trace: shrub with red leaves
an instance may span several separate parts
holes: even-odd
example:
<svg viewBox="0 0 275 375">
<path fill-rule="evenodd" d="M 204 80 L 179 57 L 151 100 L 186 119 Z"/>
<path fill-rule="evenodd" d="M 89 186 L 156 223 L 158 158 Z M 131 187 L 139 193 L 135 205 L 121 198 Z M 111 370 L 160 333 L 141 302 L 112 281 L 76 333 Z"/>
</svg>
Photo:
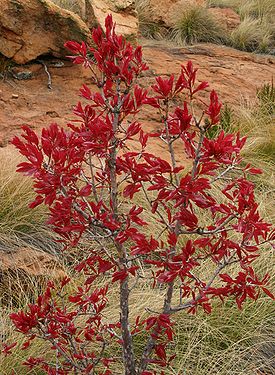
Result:
<svg viewBox="0 0 275 375">
<path fill-rule="evenodd" d="M 75 267 L 84 277 L 84 284 L 68 295 L 65 290 L 70 281 L 67 277 L 60 285 L 49 284 L 44 294 L 25 310 L 10 315 L 16 330 L 26 336 L 25 349 L 37 338 L 43 339 L 53 351 L 56 359 L 52 362 L 45 358 L 29 358 L 24 364 L 28 369 L 39 368 L 50 374 L 112 374 L 117 365 L 125 375 L 142 375 L 165 374 L 164 368 L 171 365 L 174 356 L 169 356 L 168 346 L 173 340 L 173 315 L 181 309 L 193 314 L 200 308 L 211 314 L 212 300 L 217 299 L 234 298 L 240 309 L 248 298 L 256 300 L 262 291 L 274 299 L 267 287 L 268 275 L 261 278 L 254 273 L 253 262 L 260 254 L 263 244 L 269 244 L 274 238 L 273 229 L 260 216 L 254 194 L 254 185 L 247 178 L 261 171 L 243 163 L 240 154 L 246 140 L 238 134 L 226 134 L 222 131 L 215 139 L 207 139 L 208 129 L 219 122 L 221 105 L 217 93 L 212 90 L 206 103 L 199 99 L 200 92 L 208 90 L 208 83 L 197 81 L 197 70 L 190 61 L 182 66 L 178 76 L 158 77 L 148 90 L 139 85 L 142 75 L 148 68 L 143 60 L 141 47 L 134 48 L 116 33 L 112 17 L 107 16 L 105 33 L 99 26 L 92 33 L 94 48 L 71 41 L 65 45 L 74 54 L 70 57 L 75 64 L 82 64 L 90 70 L 96 91 L 84 84 L 80 91 L 87 104 L 78 103 L 73 112 L 79 118 L 65 130 L 54 123 L 39 136 L 28 127 L 23 127 L 23 136 L 14 138 L 12 142 L 27 160 L 19 165 L 17 170 L 33 178 L 36 197 L 31 207 L 44 204 L 49 207 L 49 224 L 67 246 L 75 246 L 84 238 L 91 241 L 90 254 Z M 136 286 L 136 279 L 148 276 L 153 288 L 161 283 L 165 291 L 162 308 L 141 317 L 129 316 L 129 297 Z M 119 284 L 120 316 L 119 321 L 109 321 L 103 313 L 108 303 L 108 292 L 112 284 Z M 159 115 L 161 128 L 156 133 L 148 133 L 137 116 L 144 106 L 151 106 Z M 157 137 L 167 148 L 168 160 L 149 152 L 147 142 Z M 143 352 L 138 354 L 132 342 L 140 333 L 145 341 Z M 114 356 L 108 348 L 110 341 L 115 341 L 122 355 Z M 179 149 L 183 150 L 191 163 L 179 163 L 177 153 Z M 161 229 L 159 233 L 148 224 L 148 215 Z M 3 351 L 9 355 L 14 344 L 6 344 Z M 104 280 L 106 285 L 98 288 L 98 280 Z M 134 151 L 130 146 L 133 139 L 137 142 Z M 176 107 L 175 102 L 183 104 Z"/>
</svg>

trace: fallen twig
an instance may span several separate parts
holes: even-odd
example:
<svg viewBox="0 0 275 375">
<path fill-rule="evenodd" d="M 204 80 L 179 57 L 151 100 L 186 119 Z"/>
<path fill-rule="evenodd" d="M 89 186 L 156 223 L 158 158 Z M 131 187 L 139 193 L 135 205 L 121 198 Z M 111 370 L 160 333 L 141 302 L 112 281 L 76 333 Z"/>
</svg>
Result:
<svg viewBox="0 0 275 375">
<path fill-rule="evenodd" d="M 46 73 L 48 77 L 48 82 L 47 86 L 49 90 L 50 89 L 51 91 L 52 87 L 52 83 L 51 76 L 48 70 L 46 63 L 42 60 L 38 60 L 43 66 Z"/>
</svg>

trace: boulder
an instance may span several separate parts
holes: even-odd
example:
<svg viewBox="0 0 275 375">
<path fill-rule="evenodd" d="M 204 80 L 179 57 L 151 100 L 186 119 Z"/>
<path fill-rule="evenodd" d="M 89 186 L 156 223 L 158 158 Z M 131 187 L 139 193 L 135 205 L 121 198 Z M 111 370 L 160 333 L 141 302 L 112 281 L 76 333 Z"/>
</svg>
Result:
<svg viewBox="0 0 275 375">
<path fill-rule="evenodd" d="M 35 298 L 36 294 L 43 291 L 46 284 L 49 280 L 58 281 L 65 277 L 66 273 L 60 262 L 56 257 L 48 253 L 29 247 L 21 247 L 10 250 L 0 251 L 0 298 L 3 304 L 15 304 L 23 298 Z"/>
<path fill-rule="evenodd" d="M 138 22 L 137 15 L 135 9 L 135 0 L 95 0 L 97 1 L 86 0 L 85 18 L 84 19 L 89 28 L 92 28 L 99 24 L 104 29 L 106 14 L 112 14 L 113 18 L 116 23 L 116 29 L 117 33 L 123 35 L 127 39 L 131 41 L 136 41 L 137 36 L 138 32 Z"/>
<path fill-rule="evenodd" d="M 106 15 L 111 13 L 117 26 L 116 29 L 118 33 L 124 35 L 128 39 L 135 42 L 138 32 L 138 21 L 135 9 L 135 0 L 77 0 L 79 1 L 71 0 L 52 0 L 55 4 L 72 12 L 80 16 L 80 17 L 90 29 L 98 25 L 104 28 Z"/>
<path fill-rule="evenodd" d="M 117 26 L 117 32 L 123 35 L 132 41 L 135 41 L 138 33 L 138 22 L 134 5 L 134 0 L 96 0 L 95 2 L 90 0 L 85 0 L 85 4 L 80 7 L 78 13 L 77 8 L 70 8 L 72 11 L 62 8 L 64 3 L 57 0 L 52 1 L 48 0 L 0 0 L 0 54 L 12 59 L 19 64 L 24 64 L 42 55 L 49 54 L 59 58 L 65 57 L 69 52 L 64 48 L 64 43 L 68 40 L 82 41 L 91 42 L 91 37 L 89 29 L 99 24 L 104 27 L 105 19 L 107 14 L 112 13 Z"/>
<path fill-rule="evenodd" d="M 62 8 L 66 9 L 78 15 L 83 20 L 85 20 L 86 5 L 86 1 L 88 0 L 50 0 L 54 3 Z"/>
<path fill-rule="evenodd" d="M 8 251 L 0 250 L 0 274 L 3 278 L 3 274 L 10 272 L 21 272 L 25 274 L 30 277 L 46 277 L 56 279 L 62 278 L 66 275 L 63 268 L 60 264 L 58 260 L 55 256 L 44 251 L 35 249 L 30 247 L 21 247 Z M 0 281 L 1 284 L 1 278 Z"/>
<path fill-rule="evenodd" d="M 50 1 L 46 0 L 0 0 L 0 53 L 5 56 L 12 59 L 17 63 L 22 64 L 26 63 L 36 58 L 41 55 L 50 54 L 56 57 L 64 57 L 68 52 L 64 47 L 64 42 L 68 40 L 84 41 L 89 41 L 90 35 L 89 27 L 76 15 L 59 7 Z"/>
<path fill-rule="evenodd" d="M 213 8 L 210 8 L 207 10 L 211 13 L 213 17 L 224 29 L 229 31 L 229 32 L 233 30 L 239 26 L 241 22 L 240 15 L 236 13 L 233 9 L 229 8 L 222 8 L 217 7 Z"/>
</svg>

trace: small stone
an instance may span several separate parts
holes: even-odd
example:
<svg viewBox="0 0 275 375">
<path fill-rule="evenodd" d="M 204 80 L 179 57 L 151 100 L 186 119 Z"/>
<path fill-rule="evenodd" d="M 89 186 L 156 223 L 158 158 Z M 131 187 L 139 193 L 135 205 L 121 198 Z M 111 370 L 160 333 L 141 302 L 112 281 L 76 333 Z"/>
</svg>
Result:
<svg viewBox="0 0 275 375">
<path fill-rule="evenodd" d="M 19 71 L 16 75 L 15 73 L 15 78 L 19 80 L 27 80 L 32 78 L 32 72 L 28 71 L 24 71 L 20 72 Z"/>
<path fill-rule="evenodd" d="M 12 97 L 10 98 L 14 99 L 18 99 L 19 95 L 17 94 L 12 94 Z"/>
<path fill-rule="evenodd" d="M 50 117 L 55 118 L 56 117 L 60 117 L 58 113 L 55 111 L 47 111 L 46 114 L 47 115 Z"/>
</svg>

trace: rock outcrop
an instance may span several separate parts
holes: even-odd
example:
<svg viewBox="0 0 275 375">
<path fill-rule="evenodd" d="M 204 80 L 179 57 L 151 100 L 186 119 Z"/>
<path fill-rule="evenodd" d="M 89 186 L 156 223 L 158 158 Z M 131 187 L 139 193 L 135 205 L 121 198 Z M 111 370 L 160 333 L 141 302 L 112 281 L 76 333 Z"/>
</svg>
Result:
<svg viewBox="0 0 275 375">
<path fill-rule="evenodd" d="M 189 6 L 196 6 L 194 5 L 202 6 L 205 4 L 205 0 L 147 0 L 146 6 L 150 11 L 150 18 L 151 22 L 162 25 L 166 27 L 172 27 L 174 23 L 176 15 L 179 15 L 182 10 Z"/>
<path fill-rule="evenodd" d="M 212 8 L 208 9 L 217 22 L 221 24 L 226 30 L 231 31 L 238 27 L 241 22 L 241 20 L 240 15 L 236 13 L 233 9 L 229 8 L 224 8 L 214 7 L 216 8 Z"/>
<path fill-rule="evenodd" d="M 117 26 L 117 31 L 133 41 L 136 37 L 138 32 L 138 23 L 134 8 L 134 0 L 120 0 L 115 2 L 110 0 L 97 0 L 95 3 L 90 0 L 85 0 L 85 8 L 81 10 L 82 19 L 76 14 L 68 10 L 63 9 L 49 0 L 0 0 L 0 53 L 6 57 L 12 59 L 19 64 L 24 64 L 42 55 L 49 54 L 55 57 L 65 57 L 68 52 L 64 47 L 64 43 L 68 40 L 85 41 L 91 42 L 89 29 L 99 24 L 103 26 L 107 14 L 112 13 Z"/>
<path fill-rule="evenodd" d="M 3 274 L 10 272 L 20 272 L 24 273 L 27 277 L 46 277 L 55 279 L 59 279 L 65 276 L 64 269 L 60 265 L 56 257 L 46 252 L 37 250 L 33 248 L 27 247 L 23 247 L 9 251 L 0 251 L 0 273 L 3 278 Z"/>
<path fill-rule="evenodd" d="M 240 22 L 241 22 L 240 17 L 233 9 L 229 8 L 212 7 L 208 6 L 206 0 L 143 0 L 146 2 L 143 4 L 144 14 L 149 15 L 149 19 L 147 21 L 169 28 L 174 26 L 176 20 L 181 13 L 185 11 L 189 7 L 204 7 L 222 27 L 225 30 L 231 31 L 235 28 L 239 26 Z"/>
<path fill-rule="evenodd" d="M 0 5 L 0 53 L 9 58 L 12 58 L 16 63 L 23 64 L 36 58 L 41 55 L 50 54 L 56 57 L 60 57 L 64 56 L 69 52 L 63 47 L 65 40 L 88 40 L 90 36 L 89 29 L 79 17 L 70 12 L 61 9 L 50 1 L 44 0 L 1 0 Z"/>
<path fill-rule="evenodd" d="M 92 2 L 91 0 L 86 0 L 86 10 L 85 21 L 90 29 L 91 28 L 98 24 L 104 28 L 105 21 L 106 15 L 111 13 L 116 24 L 116 30 L 118 34 L 125 36 L 128 40 L 135 41 L 138 33 L 138 22 L 137 15 L 135 9 L 135 0 L 97 0 Z"/>
<path fill-rule="evenodd" d="M 116 24 L 116 29 L 118 33 L 124 35 L 128 39 L 135 40 L 138 32 L 138 23 L 137 14 L 135 10 L 135 0 L 81 0 L 75 1 L 51 0 L 56 4 L 79 15 L 89 28 L 92 28 L 99 24 L 104 29 L 106 15 L 111 13 Z"/>
</svg>

